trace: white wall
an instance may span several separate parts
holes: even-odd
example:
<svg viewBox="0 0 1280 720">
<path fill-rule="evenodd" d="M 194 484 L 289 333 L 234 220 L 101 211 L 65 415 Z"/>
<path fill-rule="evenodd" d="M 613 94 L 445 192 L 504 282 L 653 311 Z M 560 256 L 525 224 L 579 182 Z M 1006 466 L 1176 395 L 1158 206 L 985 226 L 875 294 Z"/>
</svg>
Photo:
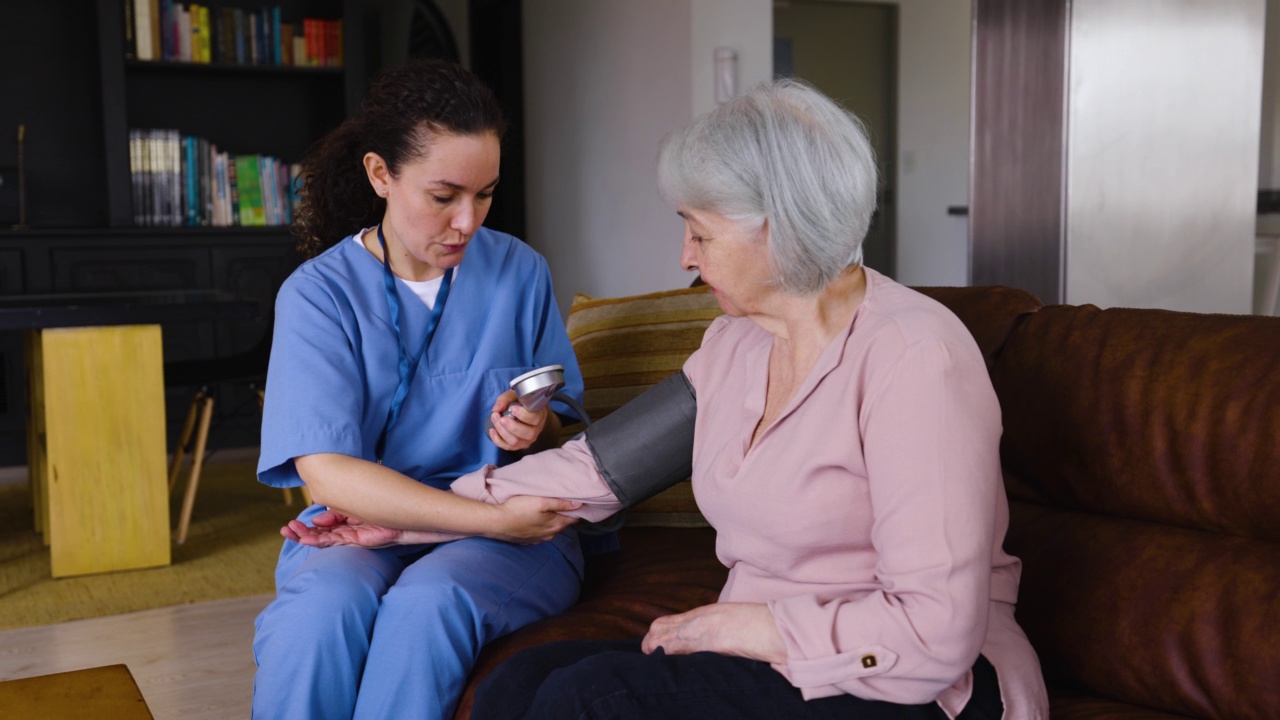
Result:
<svg viewBox="0 0 1280 720">
<path fill-rule="evenodd" d="M 771 79 L 773 72 L 772 39 L 773 35 L 772 4 L 771 0 L 691 0 L 692 55 L 691 59 L 693 116 L 701 115 L 714 109 L 714 48 L 727 47 L 736 51 L 738 64 L 737 85 L 739 93 L 751 85 Z"/>
<path fill-rule="evenodd" d="M 719 45 L 738 52 L 740 90 L 772 76 L 772 0 L 524 0 L 524 34 L 528 241 L 549 259 L 563 313 L 575 291 L 598 296 L 615 296 L 686 286 L 692 277 L 677 267 L 681 225 L 656 192 L 656 149 L 662 135 L 714 107 L 712 52 Z M 970 1 L 900 0 L 898 252 L 897 276 L 908 284 L 964 285 L 968 279 L 967 222 L 945 214 L 949 205 L 968 205 L 970 53 Z"/>
<path fill-rule="evenodd" d="M 672 208 L 663 203 L 656 189 L 656 153 L 662 136 L 694 118 L 694 95 L 704 83 L 709 96 L 712 49 L 719 44 L 739 49 L 741 84 L 764 80 L 771 71 L 771 20 L 769 0 L 645 0 L 524 0 L 523 33 L 527 170 L 527 241 L 548 258 L 562 312 L 567 312 L 573 293 L 618 296 L 687 286 L 693 277 L 677 264 L 683 228 Z"/>
</svg>

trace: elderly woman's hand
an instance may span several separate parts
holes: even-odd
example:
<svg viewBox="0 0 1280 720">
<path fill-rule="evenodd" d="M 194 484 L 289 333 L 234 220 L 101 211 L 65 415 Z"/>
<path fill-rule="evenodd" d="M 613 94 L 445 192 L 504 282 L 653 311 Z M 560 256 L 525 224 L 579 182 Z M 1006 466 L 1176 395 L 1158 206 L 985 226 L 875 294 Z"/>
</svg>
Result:
<svg viewBox="0 0 1280 720">
<path fill-rule="evenodd" d="M 661 647 L 666 654 L 689 654 L 704 651 L 774 663 L 787 661 L 787 651 L 770 610 L 765 603 L 744 603 L 728 602 L 703 606 L 682 614 L 660 617 L 654 621 L 642 642 L 642 649 L 647 655 Z"/>
<path fill-rule="evenodd" d="M 489 438 L 500 448 L 510 451 L 518 451 L 530 448 L 538 439 L 546 427 L 551 410 L 548 405 L 538 412 L 532 412 L 517 403 L 517 395 L 514 390 L 508 390 L 498 397 L 492 409 L 490 418 L 493 427 L 489 431 Z M 509 406 L 513 412 L 507 415 L 502 414 Z"/>
</svg>

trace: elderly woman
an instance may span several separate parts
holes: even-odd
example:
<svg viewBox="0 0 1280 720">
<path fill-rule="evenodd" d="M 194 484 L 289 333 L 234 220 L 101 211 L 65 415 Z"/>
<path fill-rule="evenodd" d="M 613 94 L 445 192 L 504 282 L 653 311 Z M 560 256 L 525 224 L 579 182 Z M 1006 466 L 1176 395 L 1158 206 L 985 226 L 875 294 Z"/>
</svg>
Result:
<svg viewBox="0 0 1280 720">
<path fill-rule="evenodd" d="M 691 480 L 698 505 L 718 533 L 717 554 L 730 571 L 718 603 L 656 620 L 639 642 L 564 642 L 533 648 L 511 658 L 481 685 L 473 718 L 1047 718 L 1047 704 L 1036 656 L 1014 618 L 1020 563 L 1000 549 L 1008 520 L 999 462 L 1000 410 L 977 346 L 965 327 L 941 305 L 861 265 L 861 247 L 874 207 L 876 168 L 867 137 L 858 119 L 809 86 L 786 80 L 754 89 L 667 138 L 660 153 L 660 187 L 686 225 L 681 265 L 702 275 L 727 315 L 714 322 L 683 370 L 697 397 Z M 494 503 L 524 493 L 582 500 L 577 516 L 598 520 L 621 506 L 582 439 L 500 469 L 488 468 L 458 480 L 453 489 Z M 380 538 L 411 542 L 409 532 Z"/>
</svg>

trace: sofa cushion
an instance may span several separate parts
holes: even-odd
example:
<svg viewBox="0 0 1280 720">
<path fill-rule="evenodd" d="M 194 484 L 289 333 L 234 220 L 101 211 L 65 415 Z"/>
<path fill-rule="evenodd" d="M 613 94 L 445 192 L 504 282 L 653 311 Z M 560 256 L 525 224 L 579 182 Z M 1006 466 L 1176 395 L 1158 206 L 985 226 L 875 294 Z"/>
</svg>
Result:
<svg viewBox="0 0 1280 720">
<path fill-rule="evenodd" d="M 1072 693 L 1062 693 L 1050 692 L 1051 716 L 1054 720 L 1187 720 L 1187 715 L 1163 712 L 1115 702 L 1100 698 Z"/>
<path fill-rule="evenodd" d="M 1280 319 L 1081 306 L 1049 306 L 1020 322 L 996 360 L 993 380 L 1003 411 L 1002 463 L 1012 511 L 1006 549 L 1024 562 L 1017 616 L 1039 654 L 1050 686 L 1077 688 L 1082 694 L 1160 711 L 1203 718 L 1269 718 L 1280 708 L 1280 632 L 1276 599 L 1280 594 L 1280 489 L 1276 468 L 1280 466 L 1280 387 L 1275 370 L 1280 353 Z"/>
<path fill-rule="evenodd" d="M 1276 623 L 1276 598 L 1280 596 L 1280 546 L 1269 542 L 1180 528 L 1142 520 L 1073 511 L 1014 501 L 1005 549 L 1023 562 L 1016 617 L 1037 651 L 1049 687 L 1081 688 L 1092 696 L 1181 716 L 1204 718 L 1272 718 L 1280 703 L 1280 623 Z M 1059 718 L 1061 707 L 1053 702 L 1053 718 Z"/>
<path fill-rule="evenodd" d="M 596 298 L 582 294 L 575 296 L 565 325 L 586 383 L 584 406 L 591 418 L 603 417 L 658 382 L 681 369 L 686 359 L 699 347 L 706 329 L 722 312 L 708 287 L 703 286 L 626 297 Z"/>
<path fill-rule="evenodd" d="M 974 337 L 985 360 L 989 371 L 993 368 L 1003 344 L 1013 329 L 1024 317 L 1042 308 L 1042 302 L 1032 294 L 1026 291 L 1007 287 L 915 287 L 917 291 L 943 304 L 961 320 Z"/>
<path fill-rule="evenodd" d="M 616 298 L 594 298 L 580 294 L 573 300 L 566 326 L 585 381 L 584 406 L 590 417 L 597 419 L 615 410 L 653 385 L 681 369 L 686 359 L 699 347 L 706 329 L 722 312 L 708 288 L 704 286 Z M 631 508 L 626 521 L 629 526 L 660 526 L 699 527 L 707 525 L 694 501 L 690 484 L 686 481 Z M 566 435 L 579 432 L 582 425 L 565 428 Z"/>
<path fill-rule="evenodd" d="M 1280 382 L 1275 381 L 1280 354 L 1280 318 L 1196 314 L 1156 310 L 1100 309 L 1093 306 L 1050 306 L 1027 318 L 1005 346 L 992 377 L 1002 406 L 1004 429 L 1002 455 L 1010 496 L 1033 502 L 1280 542 L 1280 482 L 1276 481 L 1280 458 Z"/>
</svg>

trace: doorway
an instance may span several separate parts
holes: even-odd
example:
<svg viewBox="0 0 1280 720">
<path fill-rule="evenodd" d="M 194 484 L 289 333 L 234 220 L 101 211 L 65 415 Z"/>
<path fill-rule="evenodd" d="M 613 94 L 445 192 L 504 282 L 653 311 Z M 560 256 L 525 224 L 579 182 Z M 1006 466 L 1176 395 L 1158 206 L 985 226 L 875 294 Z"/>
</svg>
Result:
<svg viewBox="0 0 1280 720">
<path fill-rule="evenodd" d="M 898 6 L 893 4 L 830 0 L 780 0 L 774 3 L 774 74 L 790 76 L 805 80 L 855 113 L 867 127 L 880 172 L 876 211 L 863 246 L 864 264 L 890 277 L 895 277 L 895 219 L 897 96 Z"/>
</svg>

